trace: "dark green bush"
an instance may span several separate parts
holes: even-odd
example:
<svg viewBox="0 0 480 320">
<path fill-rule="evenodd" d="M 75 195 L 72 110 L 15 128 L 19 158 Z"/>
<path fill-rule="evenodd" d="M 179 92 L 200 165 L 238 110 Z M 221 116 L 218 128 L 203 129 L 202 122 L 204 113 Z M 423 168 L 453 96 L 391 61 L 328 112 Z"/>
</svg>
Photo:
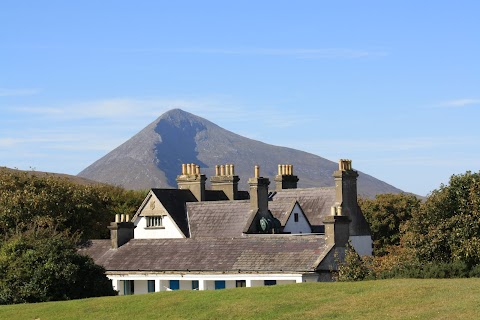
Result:
<svg viewBox="0 0 480 320">
<path fill-rule="evenodd" d="M 31 230 L 19 235 L 14 236 L 4 242 L 0 248 L 0 304 L 26 303 L 74 299 L 99 296 L 114 295 L 111 282 L 104 274 L 105 270 L 101 267 L 95 264 L 91 258 L 78 254 L 75 243 L 70 236 L 50 230 L 40 229 L 38 230 Z"/>
</svg>

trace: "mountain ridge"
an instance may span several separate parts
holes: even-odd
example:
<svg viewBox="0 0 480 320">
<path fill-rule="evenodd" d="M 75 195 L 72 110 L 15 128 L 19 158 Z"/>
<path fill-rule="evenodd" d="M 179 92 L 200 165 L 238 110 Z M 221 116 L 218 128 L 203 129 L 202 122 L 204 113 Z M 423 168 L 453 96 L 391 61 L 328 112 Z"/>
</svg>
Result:
<svg viewBox="0 0 480 320">
<path fill-rule="evenodd" d="M 122 186 L 129 189 L 163 188 L 176 187 L 175 177 L 180 173 L 182 163 L 197 163 L 208 177 L 214 175 L 215 165 L 219 164 L 234 163 L 236 174 L 241 177 L 240 188 L 247 189 L 246 181 L 253 175 L 253 165 L 260 165 L 262 176 L 270 177 L 273 185 L 273 179 L 277 172 L 277 164 L 294 164 L 294 173 L 300 178 L 299 187 L 312 187 L 333 186 L 334 182 L 332 174 L 338 167 L 337 163 L 307 152 L 285 147 L 272 145 L 241 136 L 225 129 L 208 120 L 179 109 L 172 109 L 159 117 L 128 140 L 80 172 L 77 176 L 93 180 Z M 371 197 L 379 193 L 398 193 L 403 191 L 360 171 L 358 184 L 360 195 Z"/>
</svg>

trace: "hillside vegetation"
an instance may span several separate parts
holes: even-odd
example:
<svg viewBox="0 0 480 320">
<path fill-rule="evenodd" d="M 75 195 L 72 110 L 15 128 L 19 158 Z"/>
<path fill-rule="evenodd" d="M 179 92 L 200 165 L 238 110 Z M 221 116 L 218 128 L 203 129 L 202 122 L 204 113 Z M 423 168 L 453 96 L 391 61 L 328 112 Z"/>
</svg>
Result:
<svg viewBox="0 0 480 320">
<path fill-rule="evenodd" d="M 210 291 L 181 291 L 154 293 L 145 295 L 93 298 L 69 301 L 18 305 L 0 306 L 0 319 L 7 319 L 157 319 L 346 319 L 478 319 L 480 315 L 480 279 L 464 279 L 418 280 L 387 280 L 341 283 L 309 283 L 266 287 L 244 288 Z"/>
<path fill-rule="evenodd" d="M 63 177 L 49 174 L 38 174 L 34 172 L 24 172 L 0 168 L 0 255 L 0 304 L 48 301 L 107 295 L 114 295 L 111 284 L 104 274 L 104 268 L 95 265 L 91 259 L 77 253 L 77 244 L 88 239 L 108 237 L 107 225 L 113 220 L 115 214 L 127 213 L 133 214 L 145 196 L 145 192 L 129 191 L 116 187 L 104 185 L 79 184 Z"/>
<path fill-rule="evenodd" d="M 361 259 L 353 253 L 347 256 L 347 261 L 341 268 L 339 280 L 351 280 L 397 278 L 439 278 L 480 277 L 480 172 L 474 173 L 468 171 L 464 174 L 452 175 L 448 184 L 443 184 L 435 190 L 422 202 L 411 195 L 404 194 L 392 195 L 380 195 L 373 199 L 365 199 L 359 202 L 367 221 L 370 225 L 374 242 L 374 258 L 365 257 Z"/>
</svg>

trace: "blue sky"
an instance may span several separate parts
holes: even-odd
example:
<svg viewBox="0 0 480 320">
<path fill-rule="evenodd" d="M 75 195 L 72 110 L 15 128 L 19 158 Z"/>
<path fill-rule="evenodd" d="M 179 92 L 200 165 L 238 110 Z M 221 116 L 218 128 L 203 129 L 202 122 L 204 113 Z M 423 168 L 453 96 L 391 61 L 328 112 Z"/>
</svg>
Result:
<svg viewBox="0 0 480 320">
<path fill-rule="evenodd" d="M 447 181 L 451 175 L 480 169 L 480 18 L 480 1 L 69 1 L 4 1 L 0 5 L 0 166 L 75 174 L 129 138 L 170 108 L 180 108 L 206 118 L 231 131 L 269 143 L 301 149 L 335 161 L 340 158 L 351 158 L 356 168 L 407 191 L 425 195 Z"/>
</svg>

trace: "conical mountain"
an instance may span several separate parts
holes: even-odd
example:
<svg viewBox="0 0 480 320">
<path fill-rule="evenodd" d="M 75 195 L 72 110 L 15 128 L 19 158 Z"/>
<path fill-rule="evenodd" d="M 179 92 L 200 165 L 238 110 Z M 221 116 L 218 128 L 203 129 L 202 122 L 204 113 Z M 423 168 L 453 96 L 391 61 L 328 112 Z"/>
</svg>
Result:
<svg viewBox="0 0 480 320">
<path fill-rule="evenodd" d="M 235 173 L 241 177 L 240 187 L 248 191 L 246 181 L 253 175 L 253 166 L 259 164 L 261 168 L 261 175 L 271 179 L 273 188 L 273 179 L 277 173 L 278 164 L 294 164 L 294 174 L 299 177 L 299 187 L 333 186 L 332 172 L 338 168 L 337 163 L 309 153 L 289 148 L 271 145 L 247 138 L 226 130 L 207 120 L 179 109 L 174 109 L 165 113 L 133 137 L 79 173 L 80 177 L 122 186 L 129 189 L 165 188 L 176 187 L 176 176 L 181 173 L 181 163 L 197 163 L 208 178 L 214 174 L 216 164 L 235 163 Z M 397 193 L 402 191 L 365 173 L 361 173 L 358 181 L 359 195 L 372 196 L 379 193 Z"/>
</svg>

